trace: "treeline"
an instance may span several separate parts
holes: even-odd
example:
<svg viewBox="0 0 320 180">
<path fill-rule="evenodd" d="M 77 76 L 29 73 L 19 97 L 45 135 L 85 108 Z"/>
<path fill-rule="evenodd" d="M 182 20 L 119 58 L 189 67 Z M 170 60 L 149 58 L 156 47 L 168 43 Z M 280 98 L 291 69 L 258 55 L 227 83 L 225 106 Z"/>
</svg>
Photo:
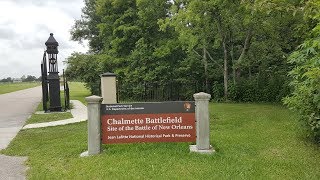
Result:
<svg viewBox="0 0 320 180">
<path fill-rule="evenodd" d="M 15 82 L 13 81 L 18 80 L 22 82 L 30 82 L 37 81 L 41 81 L 41 77 L 38 78 L 34 76 L 30 75 L 26 76 L 24 75 L 20 78 L 15 78 L 9 77 L 1 79 L 0 82 Z"/>
<path fill-rule="evenodd" d="M 202 86 L 201 90 L 212 94 L 215 100 L 250 101 L 261 101 L 278 102 L 289 93 L 287 73 L 291 68 L 286 59 L 303 40 L 307 31 L 312 27 L 312 23 L 307 23 L 303 18 L 302 4 L 298 1 L 283 2 L 255 1 L 211 0 L 205 1 L 191 0 L 185 1 L 147 0 L 129 1 L 111 0 L 85 0 L 82 19 L 76 21 L 71 32 L 74 41 L 89 40 L 90 53 L 86 54 L 74 53 L 68 60 L 68 75 L 85 81 L 93 93 L 99 93 L 99 75 L 107 71 L 116 73 L 123 84 L 137 84 L 141 82 L 165 84 L 169 81 L 174 81 L 180 84 L 184 83 L 199 82 Z"/>
<path fill-rule="evenodd" d="M 94 94 L 99 94 L 100 74 L 113 71 L 124 86 L 132 86 L 133 91 L 126 94 L 136 94 L 143 93 L 143 88 L 134 88 L 143 84 L 155 83 L 160 86 L 170 83 L 185 84 L 199 84 L 201 88 L 192 88 L 210 93 L 215 100 L 224 100 L 254 102 L 278 102 L 293 92 L 286 100 L 286 104 L 298 110 L 304 119 L 309 123 L 312 130 L 319 135 L 320 124 L 319 59 L 319 14 L 320 0 L 294 0 L 290 1 L 274 0 L 183 0 L 84 0 L 85 6 L 82 11 L 82 18 L 76 21 L 71 31 L 72 39 L 78 41 L 88 40 L 90 51 L 86 54 L 74 53 L 68 59 L 67 75 L 71 78 L 75 78 L 84 81 Z"/>
</svg>

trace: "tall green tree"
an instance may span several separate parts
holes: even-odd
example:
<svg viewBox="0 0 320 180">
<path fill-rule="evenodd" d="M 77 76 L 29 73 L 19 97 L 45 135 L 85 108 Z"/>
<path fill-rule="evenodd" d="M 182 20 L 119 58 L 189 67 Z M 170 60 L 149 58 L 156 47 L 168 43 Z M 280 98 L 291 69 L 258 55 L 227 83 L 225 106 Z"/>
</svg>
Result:
<svg viewBox="0 0 320 180">
<path fill-rule="evenodd" d="M 96 53 L 97 53 L 101 52 L 103 44 L 103 42 L 99 34 L 99 30 L 97 25 L 101 22 L 101 17 L 97 14 L 96 9 L 96 1 L 98 0 L 84 0 L 85 5 L 82 10 L 82 14 L 81 19 L 76 20 L 70 32 L 71 34 L 71 38 L 72 40 L 82 42 L 83 40 L 87 40 L 91 52 Z"/>
<path fill-rule="evenodd" d="M 89 40 L 90 49 L 92 53 L 109 56 L 108 60 L 112 59 L 112 66 L 111 71 L 115 72 L 119 75 L 119 79 L 128 83 L 139 82 L 143 81 L 152 82 L 156 81 L 162 83 L 171 79 L 177 79 L 181 76 L 174 69 L 178 69 L 180 61 L 185 55 L 180 46 L 179 41 L 176 40 L 176 33 L 171 30 L 164 32 L 159 31 L 158 20 L 167 16 L 170 3 L 165 0 L 148 1 L 148 0 L 131 1 L 111 0 L 87 0 L 86 6 L 83 10 L 84 15 L 81 20 L 77 20 L 71 32 L 74 40 L 81 40 L 85 39 Z M 111 63 L 102 62 L 100 65 L 106 65 Z M 100 58 L 101 61 L 106 61 Z M 97 40 L 99 43 L 95 43 Z"/>
<path fill-rule="evenodd" d="M 302 119 L 306 121 L 310 128 L 310 132 L 318 143 L 320 143 L 320 2 L 315 0 L 310 0 L 312 1 L 307 1 L 304 7 L 305 9 L 305 18 L 309 23 L 310 27 L 309 35 L 302 45 L 301 44 L 295 52 L 291 54 L 289 61 L 294 67 L 289 74 L 292 79 L 291 84 L 294 90 L 292 94 L 283 101 L 291 108 L 297 111 L 300 115 Z"/>
<path fill-rule="evenodd" d="M 226 0 L 228 1 L 214 0 L 201 1 L 195 0 L 178 0 L 173 2 L 169 17 L 165 21 L 161 20 L 159 22 L 164 30 L 169 26 L 173 26 L 178 33 L 180 40 L 190 56 L 194 52 L 202 62 L 206 81 L 206 89 L 208 90 L 208 63 L 216 67 L 221 68 L 223 73 L 224 95 L 226 100 L 228 96 L 228 89 L 229 85 L 228 81 L 232 76 L 234 85 L 241 76 L 247 76 L 245 70 L 248 69 L 249 77 L 254 73 L 257 60 L 254 56 L 262 54 L 258 51 L 266 51 L 266 56 L 270 56 L 266 50 L 269 45 L 262 46 L 269 38 L 274 47 L 269 51 L 280 51 L 274 59 L 282 59 L 283 63 L 285 62 L 285 55 L 291 51 L 295 45 L 291 42 L 285 45 L 283 45 L 289 41 L 295 40 L 293 36 L 288 34 L 282 35 L 284 29 L 287 24 L 292 24 L 292 29 L 299 23 L 293 16 L 291 12 L 286 12 L 281 8 L 269 12 L 270 8 L 260 8 L 256 8 L 264 4 L 271 8 L 273 4 L 292 6 L 290 3 L 281 4 L 280 1 L 271 3 L 271 5 L 266 1 L 240 1 Z M 264 64 L 272 65 L 272 63 L 265 63 L 270 59 L 260 59 Z M 250 50 L 251 44 L 254 44 L 254 49 Z M 222 61 L 223 65 L 216 65 Z M 284 40 L 280 40 L 280 34 Z M 232 74 L 229 73 L 232 68 Z M 270 67 L 265 67 L 264 70 Z M 218 51 L 222 53 L 215 53 Z"/>
<path fill-rule="evenodd" d="M 167 18 L 165 22 L 163 19 L 158 20 L 162 27 L 162 30 L 166 31 L 168 28 L 168 26 L 172 26 L 176 31 L 179 35 L 179 39 L 182 44 L 184 49 L 190 54 L 195 54 L 201 62 L 203 67 L 203 71 L 205 82 L 205 88 L 206 92 L 210 92 L 209 87 L 208 59 L 210 58 L 211 61 L 215 61 L 212 57 L 210 51 L 212 45 L 214 41 L 214 35 L 213 31 L 217 31 L 213 21 L 210 16 L 210 12 L 208 8 L 208 3 L 204 1 L 175 1 L 172 5 L 170 12 L 171 16 Z"/>
<path fill-rule="evenodd" d="M 304 36 L 305 22 L 302 18 L 298 0 L 289 1 L 275 0 L 244 0 L 240 1 L 228 0 L 177 0 L 173 1 L 161 0 L 150 1 L 146 0 L 125 1 L 117 0 L 86 0 L 82 18 L 76 21 L 71 33 L 74 40 L 89 40 L 90 54 L 86 54 L 88 60 L 95 59 L 91 62 L 97 63 L 96 74 L 107 70 L 117 73 L 120 80 L 128 84 L 145 82 L 163 84 L 173 81 L 185 84 L 197 81 L 192 89 L 204 82 L 204 91 L 214 94 L 215 99 L 242 101 L 277 101 L 288 92 L 285 76 L 290 66 L 286 64 L 286 59 L 296 46 L 301 43 Z M 88 82 L 92 86 L 98 84 L 98 80 L 94 83 Z M 82 58 L 82 56 L 72 56 L 72 58 Z M 88 81 L 95 81 L 88 78 L 84 78 Z"/>
</svg>

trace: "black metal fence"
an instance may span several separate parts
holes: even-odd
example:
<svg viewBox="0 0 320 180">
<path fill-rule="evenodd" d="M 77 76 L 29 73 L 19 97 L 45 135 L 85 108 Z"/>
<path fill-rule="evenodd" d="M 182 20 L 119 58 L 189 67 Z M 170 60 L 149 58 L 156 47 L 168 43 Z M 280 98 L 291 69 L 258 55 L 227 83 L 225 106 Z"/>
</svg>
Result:
<svg viewBox="0 0 320 180">
<path fill-rule="evenodd" d="M 42 100 L 43 108 L 44 112 L 47 112 L 48 110 L 47 104 L 49 100 L 48 82 L 47 77 L 47 66 L 46 55 L 46 51 L 44 51 L 43 58 L 41 64 L 41 71 L 42 87 Z"/>
<path fill-rule="evenodd" d="M 69 87 L 68 83 L 67 78 L 65 75 L 65 72 L 63 68 L 63 80 L 64 92 L 65 110 L 68 109 L 70 109 L 70 98 Z"/>
<path fill-rule="evenodd" d="M 170 81 L 165 83 L 153 82 L 127 83 L 129 82 L 124 83 L 120 81 L 117 81 L 117 95 L 119 103 L 128 102 L 148 102 L 153 101 L 151 102 L 170 101 L 176 101 L 193 100 L 193 94 L 201 91 L 205 92 L 205 84 L 198 82 L 184 82 Z"/>
</svg>

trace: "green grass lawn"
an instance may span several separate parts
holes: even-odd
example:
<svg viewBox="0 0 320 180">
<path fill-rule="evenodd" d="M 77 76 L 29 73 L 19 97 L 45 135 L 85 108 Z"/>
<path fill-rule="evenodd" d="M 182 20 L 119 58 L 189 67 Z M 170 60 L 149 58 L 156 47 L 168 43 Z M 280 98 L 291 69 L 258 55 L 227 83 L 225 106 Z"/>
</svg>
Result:
<svg viewBox="0 0 320 180">
<path fill-rule="evenodd" d="M 148 143 L 103 145 L 103 153 L 95 156 L 80 158 L 79 154 L 87 150 L 87 122 L 63 126 L 36 129 L 22 130 L 6 150 L 0 152 L 9 155 L 28 156 L 27 164 L 30 168 L 27 173 L 29 179 L 320 179 L 320 148 L 306 139 L 304 133 L 295 115 L 283 107 L 274 105 L 252 104 L 234 104 L 210 103 L 211 131 L 211 143 L 217 151 L 214 155 L 201 155 L 189 152 L 189 143 Z M 76 83 L 78 92 L 74 94 L 80 99 L 89 95 L 81 90 L 82 85 Z"/>
<path fill-rule="evenodd" d="M 27 120 L 26 124 L 40 123 L 44 122 L 48 122 L 60 120 L 68 119 L 73 117 L 71 113 L 69 112 L 65 112 L 61 113 L 57 113 L 41 114 L 34 114 Z"/>
<path fill-rule="evenodd" d="M 32 114 L 32 116 L 27 120 L 26 124 L 38 123 L 54 121 L 68 119 L 73 117 L 71 113 L 69 112 L 65 112 L 64 113 L 60 113 L 40 114 Z M 69 83 L 70 95 L 70 99 L 73 100 L 79 100 L 85 104 L 84 99 L 84 97 L 90 96 L 90 92 L 84 87 L 83 83 L 75 82 L 71 82 Z M 64 95 L 62 90 L 60 94 L 61 96 L 61 104 L 63 107 L 64 109 Z M 37 111 L 43 111 L 43 107 L 42 103 L 40 103 L 37 108 Z M 47 106 L 49 109 L 49 102 Z M 70 105 L 72 109 L 72 104 L 70 104 Z"/>
<path fill-rule="evenodd" d="M 238 104 L 210 104 L 211 116 L 211 143 L 217 151 L 214 155 L 202 155 L 190 153 L 188 147 L 189 143 L 143 143 L 137 144 L 103 145 L 103 154 L 91 157 L 79 158 L 80 153 L 87 149 L 87 139 L 86 122 L 64 126 L 26 130 L 21 131 L 15 139 L 3 153 L 9 155 L 29 156 L 27 164 L 30 168 L 28 172 L 28 178 L 33 179 L 320 179 L 320 151 L 319 147 L 311 143 L 304 138 L 301 128 L 294 115 L 283 107 L 270 105 Z"/>
<path fill-rule="evenodd" d="M 40 123 L 47 122 L 55 121 L 60 120 L 68 119 L 73 117 L 70 111 L 66 111 L 68 112 L 54 112 L 42 114 L 38 114 L 34 113 L 32 115 L 26 122 L 26 124 Z M 60 94 L 61 96 L 61 102 L 62 110 L 66 109 L 65 108 L 65 105 L 63 92 L 62 90 Z M 43 112 L 43 105 L 41 101 L 38 106 L 36 111 L 41 112 Z M 49 110 L 50 105 L 49 101 L 48 103 L 47 101 L 47 107 Z M 72 105 L 70 102 L 70 106 L 72 109 Z"/>
<path fill-rule="evenodd" d="M 16 91 L 25 89 L 30 88 L 37 86 L 40 86 L 41 85 L 40 82 L 22 82 L 20 83 L 0 83 L 0 94 L 3 94 Z"/>
<path fill-rule="evenodd" d="M 85 101 L 84 98 L 89 96 L 91 95 L 90 91 L 86 88 L 85 88 L 83 83 L 77 82 L 69 82 L 70 95 L 70 99 L 74 100 L 78 100 L 85 104 L 87 103 Z"/>
</svg>

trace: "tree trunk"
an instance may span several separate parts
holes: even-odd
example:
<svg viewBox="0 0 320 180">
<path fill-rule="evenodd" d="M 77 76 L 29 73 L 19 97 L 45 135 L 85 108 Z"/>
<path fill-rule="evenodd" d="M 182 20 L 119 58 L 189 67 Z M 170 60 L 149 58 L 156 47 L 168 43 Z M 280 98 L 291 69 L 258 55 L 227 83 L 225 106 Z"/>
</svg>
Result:
<svg viewBox="0 0 320 180">
<path fill-rule="evenodd" d="M 226 46 L 225 37 L 223 37 L 222 46 L 223 44 L 224 58 L 224 75 L 223 73 L 224 77 L 224 97 L 226 101 L 228 97 L 228 67 L 227 50 Z"/>
<path fill-rule="evenodd" d="M 231 43 L 231 47 L 230 54 L 232 63 L 232 67 L 233 81 L 234 86 L 236 83 L 236 66 L 235 68 L 236 63 L 234 57 L 234 46 L 232 40 Z"/>
<path fill-rule="evenodd" d="M 226 35 L 224 34 L 224 30 L 222 30 L 222 21 L 220 16 L 217 17 L 218 26 L 218 30 L 220 34 L 222 39 L 222 43 L 224 55 L 224 66 L 223 70 L 224 82 L 224 99 L 227 100 L 228 96 L 228 54 L 226 42 Z"/>
<path fill-rule="evenodd" d="M 208 63 L 206 53 L 206 49 L 207 48 L 203 47 L 203 62 L 204 66 L 205 78 L 205 89 L 206 93 L 209 93 L 208 76 Z"/>
<path fill-rule="evenodd" d="M 252 32 L 252 28 L 250 27 L 247 31 L 245 40 L 243 48 L 241 53 L 237 61 L 238 67 L 237 65 L 236 71 L 237 75 L 237 79 L 240 78 L 241 70 L 239 69 L 239 65 L 243 60 L 245 56 L 248 51 L 251 44 Z"/>
<path fill-rule="evenodd" d="M 230 42 L 229 40 L 230 48 L 230 54 L 232 65 L 232 70 L 233 80 L 233 84 L 236 84 L 236 62 L 234 56 L 234 47 L 233 34 L 231 29 L 228 25 L 229 32 L 229 36 Z"/>
</svg>

